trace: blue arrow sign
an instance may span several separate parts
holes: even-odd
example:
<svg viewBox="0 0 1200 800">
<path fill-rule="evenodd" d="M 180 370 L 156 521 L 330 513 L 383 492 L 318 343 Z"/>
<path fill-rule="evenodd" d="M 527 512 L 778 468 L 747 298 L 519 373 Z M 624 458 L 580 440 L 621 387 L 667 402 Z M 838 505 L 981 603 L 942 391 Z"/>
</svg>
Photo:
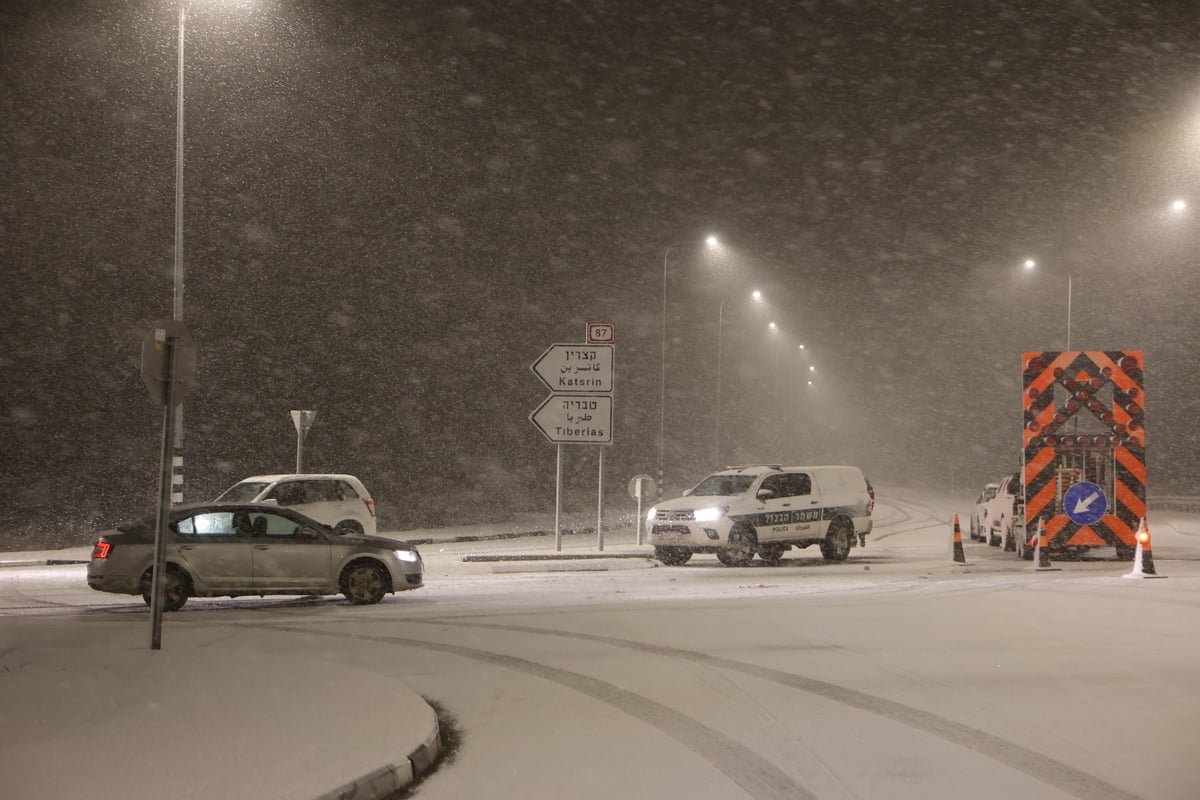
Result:
<svg viewBox="0 0 1200 800">
<path fill-rule="evenodd" d="M 1080 525 L 1092 525 L 1099 521 L 1107 509 L 1107 499 L 1103 490 L 1097 484 L 1089 482 L 1078 482 L 1071 486 L 1064 495 L 1064 509 L 1071 520 Z"/>
</svg>

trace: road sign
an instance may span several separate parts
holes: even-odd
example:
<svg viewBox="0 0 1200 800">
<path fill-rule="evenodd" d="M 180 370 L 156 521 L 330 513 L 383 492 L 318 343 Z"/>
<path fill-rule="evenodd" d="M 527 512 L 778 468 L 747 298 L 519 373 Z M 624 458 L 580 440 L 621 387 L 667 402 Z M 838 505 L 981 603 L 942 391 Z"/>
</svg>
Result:
<svg viewBox="0 0 1200 800">
<path fill-rule="evenodd" d="M 302 474 L 302 466 L 303 444 L 308 432 L 314 423 L 317 412 L 313 410 L 291 410 L 291 416 L 297 432 L 296 466 L 295 473 Z"/>
<path fill-rule="evenodd" d="M 628 490 L 629 496 L 639 500 L 654 493 L 655 485 L 653 478 L 645 474 L 639 474 L 630 480 L 628 484 Z"/>
<path fill-rule="evenodd" d="M 581 395 L 556 393 L 549 396 L 529 417 L 532 423 L 553 443 L 596 444 L 610 444 L 612 439 L 612 397 L 607 395 Z"/>
<path fill-rule="evenodd" d="M 293 420 L 297 433 L 302 436 L 306 435 L 314 423 L 317 412 L 314 410 L 291 410 L 290 414 Z"/>
<path fill-rule="evenodd" d="M 586 341 L 590 344 L 615 344 L 615 323 L 609 322 L 588 322 L 586 330 Z"/>
<path fill-rule="evenodd" d="M 591 395 L 601 393 L 611 392 L 613 388 L 614 345 L 578 344 L 559 343 L 551 345 L 530 368 L 552 391 L 563 394 L 574 393 Z"/>
<path fill-rule="evenodd" d="M 168 383 L 174 377 L 174 400 L 177 405 L 194 385 L 196 361 L 196 351 L 190 335 L 183 323 L 177 320 L 164 319 L 157 321 L 143 341 L 142 352 L 141 375 L 150 393 L 151 403 L 164 407 L 168 401 Z"/>
<path fill-rule="evenodd" d="M 1101 487 L 1094 483 L 1083 481 L 1073 484 L 1066 492 L 1063 499 L 1064 509 L 1071 520 L 1080 525 L 1091 525 L 1100 521 L 1107 509 L 1107 499 Z"/>
</svg>

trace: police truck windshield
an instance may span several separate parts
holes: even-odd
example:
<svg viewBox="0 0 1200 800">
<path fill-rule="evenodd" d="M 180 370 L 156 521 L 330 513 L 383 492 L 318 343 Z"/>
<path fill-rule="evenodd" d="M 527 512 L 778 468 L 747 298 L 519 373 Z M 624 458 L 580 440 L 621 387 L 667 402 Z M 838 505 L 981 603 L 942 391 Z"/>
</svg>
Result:
<svg viewBox="0 0 1200 800">
<path fill-rule="evenodd" d="M 749 474 L 716 474 L 706 478 L 690 492 L 690 496 L 732 496 L 744 493 L 752 486 L 758 476 Z"/>
</svg>

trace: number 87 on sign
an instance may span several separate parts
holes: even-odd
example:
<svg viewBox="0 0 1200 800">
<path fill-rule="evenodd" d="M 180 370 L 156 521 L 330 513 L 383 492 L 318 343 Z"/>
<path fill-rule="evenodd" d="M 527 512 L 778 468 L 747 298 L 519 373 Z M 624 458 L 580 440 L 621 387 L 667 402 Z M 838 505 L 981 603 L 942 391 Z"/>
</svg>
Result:
<svg viewBox="0 0 1200 800">
<path fill-rule="evenodd" d="M 586 342 L 590 344 L 611 344 L 615 343 L 615 323 L 607 322 L 588 322 L 586 330 Z"/>
</svg>

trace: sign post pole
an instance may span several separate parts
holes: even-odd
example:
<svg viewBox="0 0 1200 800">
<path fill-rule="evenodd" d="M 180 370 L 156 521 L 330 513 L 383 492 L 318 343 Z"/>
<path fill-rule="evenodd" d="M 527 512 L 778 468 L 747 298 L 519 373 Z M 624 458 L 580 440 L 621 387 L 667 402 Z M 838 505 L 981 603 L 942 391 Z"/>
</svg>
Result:
<svg viewBox="0 0 1200 800">
<path fill-rule="evenodd" d="M 653 492 L 654 480 L 649 475 L 639 474 L 630 480 L 628 487 L 629 495 L 637 500 L 636 541 L 639 546 L 644 543 L 643 535 L 644 521 L 643 500 L 649 492 Z"/>
<path fill-rule="evenodd" d="M 599 457 L 598 497 L 596 530 L 597 534 L 597 547 L 599 551 L 604 551 L 604 536 L 602 524 L 603 506 L 604 472 L 604 458 L 605 448 L 601 447 Z"/>
<path fill-rule="evenodd" d="M 643 544 L 643 507 L 642 503 L 643 495 L 643 485 L 641 481 L 637 479 L 636 492 L 637 507 L 636 528 L 636 542 L 639 546 Z"/>
<path fill-rule="evenodd" d="M 561 516 L 562 474 L 562 460 L 563 446 L 560 442 L 557 446 L 556 465 L 556 485 L 554 526 L 555 534 L 555 546 L 556 552 L 560 552 L 562 548 L 562 541 L 560 520 Z"/>
<path fill-rule="evenodd" d="M 154 547 L 154 562 L 150 588 L 150 645 L 152 650 L 161 649 L 161 633 L 165 563 L 165 547 L 173 495 L 173 452 L 177 422 L 182 420 L 182 400 L 194 384 L 196 353 L 190 335 L 180 320 L 158 320 L 143 341 L 141 357 L 141 376 L 149 392 L 152 405 L 165 407 L 160 459 L 159 494 L 157 506 Z"/>
<path fill-rule="evenodd" d="M 166 392 L 160 462 L 159 493 L 154 544 L 154 563 L 151 582 L 151 615 L 150 646 L 152 650 L 161 650 L 164 576 L 165 566 L 165 542 L 171 504 L 172 462 L 175 420 L 176 372 L 176 338 L 167 332 L 163 342 L 163 362 L 166 379 Z"/>
</svg>

